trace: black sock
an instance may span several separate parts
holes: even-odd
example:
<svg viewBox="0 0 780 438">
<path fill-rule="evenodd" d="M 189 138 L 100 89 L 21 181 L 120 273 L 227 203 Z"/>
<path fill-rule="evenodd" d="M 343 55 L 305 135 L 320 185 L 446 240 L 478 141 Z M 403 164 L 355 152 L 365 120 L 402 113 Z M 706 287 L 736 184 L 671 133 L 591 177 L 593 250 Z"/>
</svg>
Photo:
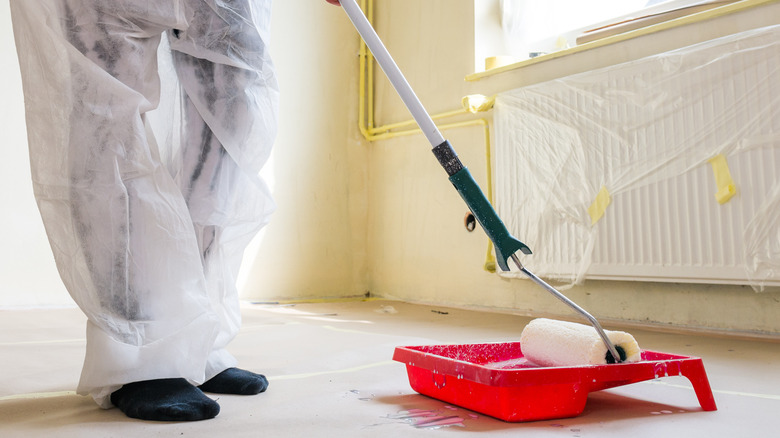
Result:
<svg viewBox="0 0 780 438">
<path fill-rule="evenodd" d="M 268 386 L 268 382 L 265 376 L 248 371 L 236 368 L 229 368 L 209 380 L 199 387 L 202 391 L 216 393 L 242 395 L 254 395 L 265 391 Z"/>
<path fill-rule="evenodd" d="M 194 421 L 214 418 L 220 411 L 219 405 L 181 377 L 171 379 L 160 379 L 129 383 L 111 394 L 111 402 L 129 417 L 146 420 L 167 421 Z"/>
</svg>

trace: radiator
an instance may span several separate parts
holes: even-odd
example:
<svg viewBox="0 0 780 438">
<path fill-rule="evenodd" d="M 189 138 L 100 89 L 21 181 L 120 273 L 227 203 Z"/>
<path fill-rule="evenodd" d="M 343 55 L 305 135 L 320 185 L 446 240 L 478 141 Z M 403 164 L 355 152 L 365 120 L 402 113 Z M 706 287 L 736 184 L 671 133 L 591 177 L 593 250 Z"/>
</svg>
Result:
<svg viewBox="0 0 780 438">
<path fill-rule="evenodd" d="M 780 25 L 745 32 L 635 61 L 514 90 L 497 95 L 494 117 L 495 155 L 495 205 L 511 233 L 530 246 L 535 254 L 523 257 L 523 263 L 540 276 L 575 284 L 587 278 L 650 281 L 746 284 L 758 289 L 780 285 L 780 45 Z M 502 273 L 513 278 L 517 272 Z"/>
</svg>

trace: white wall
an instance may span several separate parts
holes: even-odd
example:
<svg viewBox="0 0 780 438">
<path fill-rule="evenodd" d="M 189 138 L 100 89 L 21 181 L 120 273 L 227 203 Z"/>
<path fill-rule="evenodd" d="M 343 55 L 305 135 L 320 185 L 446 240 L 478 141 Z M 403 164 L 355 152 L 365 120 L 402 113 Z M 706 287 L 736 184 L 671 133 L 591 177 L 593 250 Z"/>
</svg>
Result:
<svg viewBox="0 0 780 438">
<path fill-rule="evenodd" d="M 8 0 L 1 0 L 0 5 L 0 98 L 0 123 L 2 127 L 2 146 L 4 156 L 0 164 L 0 229 L 5 231 L 0 252 L 0 306 L 47 305 L 71 305 L 72 301 L 60 282 L 33 196 L 29 167 L 21 80 L 13 37 Z"/>
<path fill-rule="evenodd" d="M 357 131 L 357 58 L 359 39 L 342 10 L 321 0 L 276 0 L 274 4 L 272 35 L 272 53 L 277 67 L 281 91 L 280 129 L 273 156 L 274 194 L 278 207 L 255 252 L 247 251 L 248 272 L 243 290 L 245 298 L 253 300 L 294 299 L 363 295 L 367 290 L 366 226 L 367 194 L 366 148 Z"/>
</svg>

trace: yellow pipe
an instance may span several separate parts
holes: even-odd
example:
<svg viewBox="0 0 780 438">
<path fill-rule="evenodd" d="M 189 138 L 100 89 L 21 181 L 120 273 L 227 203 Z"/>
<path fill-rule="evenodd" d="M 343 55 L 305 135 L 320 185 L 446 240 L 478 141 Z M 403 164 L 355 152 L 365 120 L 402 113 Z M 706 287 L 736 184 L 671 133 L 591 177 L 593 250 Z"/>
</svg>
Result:
<svg viewBox="0 0 780 438">
<path fill-rule="evenodd" d="M 395 129 L 408 126 L 416 126 L 416 121 L 412 119 L 406 121 L 389 124 L 384 125 L 376 128 L 369 128 L 368 132 L 373 135 L 374 134 L 383 133 Z M 430 116 L 433 120 L 466 114 L 469 112 L 465 109 L 460 109 Z"/>
<path fill-rule="evenodd" d="M 370 142 L 398 137 L 418 134 L 423 132 L 418 128 L 397 131 L 392 130 L 410 126 L 416 126 L 416 121 L 412 119 L 405 121 L 374 127 L 374 75 L 373 56 L 361 39 L 359 58 L 359 130 L 366 140 Z M 479 125 L 483 127 L 485 138 L 487 180 L 486 195 L 488 202 L 493 203 L 492 165 L 489 124 L 488 120 L 484 118 L 439 125 L 437 127 L 442 130 Z M 495 272 L 496 261 L 493 252 L 493 244 L 489 239 L 487 253 L 484 269 L 490 272 Z M 435 120 L 473 113 L 465 107 L 430 116 Z M 373 0 L 362 0 L 361 7 L 365 12 L 369 22 L 373 23 Z M 485 111 L 491 109 L 492 105 L 478 110 Z"/>
<path fill-rule="evenodd" d="M 366 80 L 366 54 L 368 51 L 366 46 L 362 39 L 359 52 L 359 104 L 358 113 L 359 111 L 358 119 L 359 117 L 358 126 L 361 133 L 368 141 L 370 135 L 364 123 L 366 110 L 365 96 Z"/>
<path fill-rule="evenodd" d="M 384 132 L 371 135 L 371 141 L 382 140 L 398 137 L 418 134 L 422 132 L 419 128 L 389 132 Z M 440 130 L 443 130 L 486 123 L 488 122 L 484 119 L 476 119 L 472 120 L 447 124 L 437 125 Z M 384 127 L 376 128 L 377 130 Z M 485 126 L 487 130 L 487 125 L 485 125 Z"/>
<path fill-rule="evenodd" d="M 406 135 L 419 132 L 419 130 L 410 130 L 409 134 L 402 132 L 398 134 L 387 132 L 399 128 L 416 125 L 416 120 L 411 120 L 374 127 L 374 70 L 373 55 L 361 39 L 359 55 L 359 130 L 367 141 L 373 141 L 386 139 L 399 135 Z M 374 0 L 361 0 L 361 6 L 369 21 L 373 23 Z M 469 113 L 465 108 L 430 116 L 435 120 Z"/>
<path fill-rule="evenodd" d="M 367 62 L 368 88 L 368 103 L 370 110 L 368 117 L 367 126 L 370 131 L 374 126 L 374 69 L 373 54 L 368 50 Z M 373 0 L 367 0 L 368 2 L 366 6 L 367 18 L 371 24 L 374 22 L 374 18 L 373 13 L 374 13 Z M 365 42 L 363 42 L 363 46 L 365 47 Z"/>
<path fill-rule="evenodd" d="M 483 127 L 486 155 L 486 196 L 491 205 L 493 202 L 493 190 L 492 161 L 490 137 L 489 123 L 487 119 L 482 118 L 472 120 L 447 124 L 438 125 L 438 129 L 442 130 L 479 125 Z M 420 134 L 422 131 L 418 128 L 401 131 L 389 132 L 371 135 L 369 141 L 375 141 L 388 139 L 397 137 Z M 489 272 L 495 272 L 496 268 L 496 261 L 494 253 L 492 241 L 488 240 L 487 251 L 483 269 Z"/>
</svg>

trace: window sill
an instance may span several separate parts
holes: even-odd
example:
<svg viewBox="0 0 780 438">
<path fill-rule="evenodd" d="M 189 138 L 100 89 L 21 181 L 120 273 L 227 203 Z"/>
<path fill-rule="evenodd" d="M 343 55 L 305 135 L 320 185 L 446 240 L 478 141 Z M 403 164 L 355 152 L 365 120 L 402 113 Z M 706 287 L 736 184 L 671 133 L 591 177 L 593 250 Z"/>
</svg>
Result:
<svg viewBox="0 0 780 438">
<path fill-rule="evenodd" d="M 526 72 L 531 68 L 545 66 L 556 60 L 567 60 L 581 66 L 578 68 L 571 66 L 562 69 L 556 68 L 554 73 L 528 76 L 514 87 L 528 85 L 532 83 L 628 61 L 652 54 L 666 51 L 748 29 L 777 24 L 776 15 L 759 11 L 758 7 L 773 7 L 777 9 L 779 0 L 745 0 L 678 18 L 604 38 L 566 49 L 481 72 L 474 73 L 466 76 L 466 81 L 476 82 L 499 76 L 513 76 L 512 72 Z M 637 47 L 638 43 L 634 44 L 630 50 L 623 50 L 623 54 L 608 53 L 620 45 L 631 44 L 633 40 L 669 31 L 682 31 L 692 26 L 734 15 L 751 13 L 757 17 L 735 26 L 724 26 L 716 25 L 708 26 L 708 32 L 694 32 L 700 36 L 701 41 L 690 41 L 697 36 L 685 38 L 670 38 L 671 43 L 655 49 L 646 45 L 641 48 Z M 595 55 L 587 62 L 579 62 L 576 58 L 585 52 Z"/>
</svg>

